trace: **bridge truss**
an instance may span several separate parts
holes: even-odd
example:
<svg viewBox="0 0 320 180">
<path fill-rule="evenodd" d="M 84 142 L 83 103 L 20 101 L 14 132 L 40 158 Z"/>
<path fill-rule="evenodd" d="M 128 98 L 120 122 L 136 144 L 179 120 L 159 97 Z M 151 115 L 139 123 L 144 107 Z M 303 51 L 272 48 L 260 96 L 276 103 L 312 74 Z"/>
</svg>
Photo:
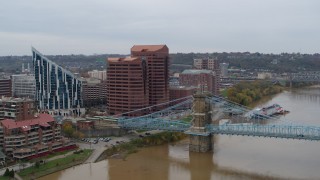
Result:
<svg viewBox="0 0 320 180">
<path fill-rule="evenodd" d="M 232 122 L 221 124 L 210 124 L 205 127 L 204 133 L 198 133 L 190 131 L 193 122 L 186 122 L 176 118 L 179 113 L 188 111 L 192 112 L 192 96 L 189 96 L 182 99 L 183 101 L 175 105 L 171 106 L 163 110 L 139 117 L 122 117 L 118 119 L 118 125 L 123 128 L 127 129 L 142 130 L 160 130 L 182 132 L 195 135 L 221 134 L 228 135 L 264 137 L 282 138 L 306 140 L 320 140 L 320 126 L 302 125 L 294 124 L 286 122 L 280 122 L 275 118 L 268 116 L 262 118 L 264 119 L 268 119 L 267 121 L 272 123 L 262 124 L 260 119 L 254 119 L 244 116 L 252 110 L 247 107 L 234 103 L 218 96 L 212 96 L 208 99 L 215 108 L 219 108 L 223 111 L 229 113 L 236 113 L 236 115 L 243 118 L 241 123 L 232 123 Z"/>
</svg>

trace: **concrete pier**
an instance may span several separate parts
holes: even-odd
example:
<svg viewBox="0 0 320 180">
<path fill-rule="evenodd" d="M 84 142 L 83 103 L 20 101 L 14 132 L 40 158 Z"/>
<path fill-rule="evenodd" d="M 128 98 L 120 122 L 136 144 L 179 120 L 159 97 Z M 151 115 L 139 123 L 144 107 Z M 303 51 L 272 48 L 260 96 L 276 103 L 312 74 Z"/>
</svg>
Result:
<svg viewBox="0 0 320 180">
<path fill-rule="evenodd" d="M 196 152 L 206 152 L 212 150 L 214 144 L 213 141 L 212 135 L 206 130 L 205 126 L 211 123 L 211 104 L 209 100 L 205 94 L 196 94 L 194 95 L 193 108 L 193 115 L 192 126 L 189 132 L 188 133 L 190 137 L 189 151 Z"/>
</svg>

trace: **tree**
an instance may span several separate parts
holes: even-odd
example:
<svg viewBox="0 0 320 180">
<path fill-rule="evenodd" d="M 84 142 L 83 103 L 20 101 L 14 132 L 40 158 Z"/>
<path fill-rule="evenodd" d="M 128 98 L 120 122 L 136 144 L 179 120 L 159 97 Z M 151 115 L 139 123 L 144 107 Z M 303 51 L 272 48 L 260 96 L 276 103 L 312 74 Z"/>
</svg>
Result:
<svg viewBox="0 0 320 180">
<path fill-rule="evenodd" d="M 9 172 L 9 177 L 14 178 L 14 175 L 15 173 L 13 169 Z"/>
<path fill-rule="evenodd" d="M 82 139 L 84 136 L 84 134 L 78 131 L 74 131 L 76 132 L 73 132 L 72 137 L 75 138 Z"/>
<path fill-rule="evenodd" d="M 70 123 L 67 123 L 63 124 L 63 125 L 62 129 L 64 133 L 67 137 L 71 137 L 73 135 L 74 131 L 74 130 L 71 124 Z"/>
<path fill-rule="evenodd" d="M 6 170 L 3 176 L 9 176 L 10 172 L 8 168 L 6 168 Z"/>
</svg>

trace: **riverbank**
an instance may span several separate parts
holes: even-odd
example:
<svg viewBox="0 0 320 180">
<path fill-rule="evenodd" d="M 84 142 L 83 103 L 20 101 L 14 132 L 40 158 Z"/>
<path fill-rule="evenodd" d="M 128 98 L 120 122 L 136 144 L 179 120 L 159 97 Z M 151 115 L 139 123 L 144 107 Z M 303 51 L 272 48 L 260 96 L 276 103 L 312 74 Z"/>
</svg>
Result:
<svg viewBox="0 0 320 180">
<path fill-rule="evenodd" d="M 34 166 L 24 169 L 18 173 L 20 177 L 21 177 L 26 180 L 39 178 L 40 177 L 59 171 L 75 166 L 81 164 L 86 161 L 87 158 L 91 155 L 92 151 L 93 150 L 86 149 L 84 150 L 76 151 L 76 152 L 54 160 L 46 162 L 43 164 L 35 164 Z"/>
<path fill-rule="evenodd" d="M 107 149 L 102 153 L 96 161 L 97 162 L 104 160 L 108 158 L 113 158 L 126 159 L 127 156 L 132 153 L 136 153 L 140 147 L 141 148 L 150 146 L 161 145 L 167 143 L 174 142 L 178 141 L 187 137 L 187 135 L 183 133 L 177 132 L 160 132 L 162 133 L 154 134 L 150 135 L 142 138 L 134 139 L 126 143 L 120 144 Z"/>
</svg>

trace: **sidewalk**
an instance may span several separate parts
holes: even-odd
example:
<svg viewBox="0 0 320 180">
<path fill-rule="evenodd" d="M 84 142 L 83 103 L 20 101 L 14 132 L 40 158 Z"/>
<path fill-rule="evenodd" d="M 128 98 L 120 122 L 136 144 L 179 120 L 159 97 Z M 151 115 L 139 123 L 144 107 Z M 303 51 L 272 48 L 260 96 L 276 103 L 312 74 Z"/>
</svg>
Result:
<svg viewBox="0 0 320 180">
<path fill-rule="evenodd" d="M 108 147 L 100 147 L 96 149 L 94 149 L 94 150 L 90 156 L 89 157 L 84 163 L 94 163 L 99 157 L 107 148 Z"/>
</svg>

